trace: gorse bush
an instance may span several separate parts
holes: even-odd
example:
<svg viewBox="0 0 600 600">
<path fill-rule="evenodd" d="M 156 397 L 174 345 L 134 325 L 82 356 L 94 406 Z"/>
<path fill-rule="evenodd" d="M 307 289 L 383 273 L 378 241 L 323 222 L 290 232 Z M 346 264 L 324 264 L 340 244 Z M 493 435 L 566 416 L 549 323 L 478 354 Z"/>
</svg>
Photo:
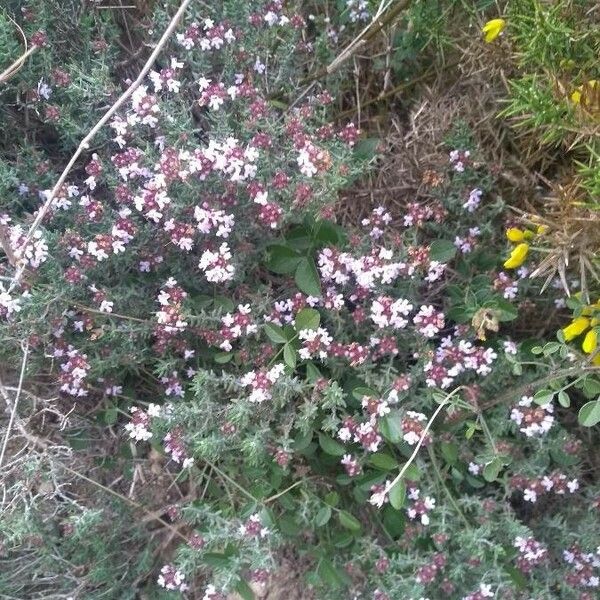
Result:
<svg viewBox="0 0 600 600">
<path fill-rule="evenodd" d="M 31 215 L 47 198 L 61 168 L 44 157 L 50 141 L 29 142 L 3 166 L 2 184 L 9 198 L 1 220 L 6 260 L 0 285 L 4 360 L 54 389 L 63 408 L 75 405 L 84 422 L 63 432 L 76 457 L 91 451 L 83 427 L 110 428 L 118 442 L 92 459 L 96 472 L 118 471 L 112 481 L 127 483 L 120 493 L 86 475 L 82 480 L 103 489 L 102 498 L 83 507 L 67 496 L 60 535 L 42 525 L 33 532 L 43 540 L 57 540 L 66 559 L 86 566 L 76 583 L 60 582 L 64 593 L 82 597 L 185 597 L 218 600 L 235 591 L 245 599 L 277 573 L 285 555 L 306 561 L 304 598 L 590 598 L 600 584 L 597 465 L 587 447 L 598 441 L 587 427 L 600 421 L 597 342 L 600 306 L 581 294 L 566 301 L 557 276 L 541 297 L 525 263 L 530 247 L 548 233 L 543 222 L 531 218 L 526 227 L 504 216 L 505 200 L 496 190 L 498 173 L 459 123 L 447 139 L 439 169 L 426 171 L 418 198 L 402 198 L 402 212 L 371 205 L 360 223 L 346 225 L 339 194 L 380 162 L 383 149 L 350 121 L 336 119 L 336 89 L 346 72 L 313 82 L 311 74 L 336 55 L 376 10 L 365 2 L 349 2 L 327 14 L 310 14 L 302 4 L 224 2 L 211 8 L 194 3 L 144 82 L 104 129 L 55 197 L 41 227 L 28 237 Z M 104 43 L 80 60 L 96 71 L 42 59 L 32 71 L 30 84 L 10 82 L 3 93 L 33 115 L 68 156 L 96 119 L 89 106 L 102 112 L 117 99 L 113 68 L 116 27 L 107 15 L 88 25 L 102 30 Z M 32 535 L 13 505 L 0 520 L 6 563 L 13 570 L 22 562 Z M 43 598 L 44 584 L 29 587 L 14 574 L 0 578 L 3 593 Z M 557 338 L 540 339 L 549 311 L 563 311 Z M 50 32 L 31 31 L 40 56 L 55 56 Z M 170 11 L 157 10 L 147 32 L 152 40 L 166 27 Z M 157 489 L 140 489 L 139 465 L 150 464 Z M 27 573 L 60 569 L 47 557 Z M 85 84 L 106 77 L 105 98 Z M 36 512 L 44 509 L 29 498 L 22 506 Z M 14 273 L 24 264 L 25 276 L 15 284 Z M 162 541 L 147 523 L 162 525 Z M 503 229 L 513 245 L 507 259 Z"/>
</svg>

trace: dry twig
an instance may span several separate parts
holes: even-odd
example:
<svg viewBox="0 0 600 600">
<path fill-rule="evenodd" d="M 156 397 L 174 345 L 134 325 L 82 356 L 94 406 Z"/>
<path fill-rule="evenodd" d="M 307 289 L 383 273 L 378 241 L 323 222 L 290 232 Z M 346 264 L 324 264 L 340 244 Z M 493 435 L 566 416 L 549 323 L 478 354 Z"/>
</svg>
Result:
<svg viewBox="0 0 600 600">
<path fill-rule="evenodd" d="M 25 248 L 30 241 L 52 205 L 56 196 L 74 165 L 83 152 L 88 149 L 91 141 L 99 131 L 131 96 L 141 84 L 176 27 L 188 6 L 192 0 L 183 0 L 180 6 L 136 79 L 108 110 L 83 139 L 69 161 L 37 215 L 28 231 L 22 246 Z M 21 264 L 18 268 L 13 279 L 10 289 L 11 290 L 19 283 L 25 268 L 25 264 Z"/>
</svg>

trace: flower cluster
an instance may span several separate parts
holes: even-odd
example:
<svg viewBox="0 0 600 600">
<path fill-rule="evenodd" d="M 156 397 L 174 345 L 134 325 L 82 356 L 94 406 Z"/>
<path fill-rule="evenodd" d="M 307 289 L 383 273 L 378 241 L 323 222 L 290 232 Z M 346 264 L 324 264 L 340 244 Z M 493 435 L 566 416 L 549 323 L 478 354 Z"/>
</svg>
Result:
<svg viewBox="0 0 600 600">
<path fill-rule="evenodd" d="M 157 582 L 159 586 L 169 590 L 176 590 L 180 592 L 184 592 L 190 588 L 185 582 L 185 574 L 172 565 L 164 565 L 161 569 Z"/>
<path fill-rule="evenodd" d="M 600 551 L 584 553 L 578 545 L 574 545 L 563 551 L 563 560 L 571 566 L 571 571 L 567 574 L 566 579 L 567 584 L 576 588 L 600 588 Z"/>
<path fill-rule="evenodd" d="M 528 437 L 539 436 L 543 435 L 551 429 L 554 422 L 554 415 L 553 417 L 554 408 L 552 402 L 548 402 L 542 406 L 533 405 L 533 397 L 529 396 L 523 396 L 516 407 L 512 408 L 510 415 L 511 420 L 519 426 L 519 430 Z"/>
<path fill-rule="evenodd" d="M 131 438 L 137 441 L 147 441 L 152 437 L 151 424 L 153 418 L 160 416 L 161 410 L 159 405 L 155 404 L 149 404 L 148 408 L 144 410 L 138 407 L 134 406 L 129 409 L 132 414 L 131 419 L 125 426 L 125 429 Z"/>
<path fill-rule="evenodd" d="M 251 391 L 248 397 L 248 401 L 252 403 L 261 403 L 271 398 L 271 389 L 284 372 L 284 365 L 280 363 L 267 370 L 251 371 L 245 374 L 240 380 L 240 384 L 245 387 L 249 387 Z"/>
<path fill-rule="evenodd" d="M 547 560 L 548 552 L 545 547 L 532 537 L 525 538 L 517 536 L 512 545 L 519 550 L 519 554 L 516 560 L 516 565 L 518 569 L 524 573 L 530 573 L 536 567 L 542 564 Z"/>
<path fill-rule="evenodd" d="M 421 497 L 421 490 L 414 486 L 410 486 L 407 492 L 407 496 L 411 503 L 406 511 L 410 520 L 418 520 L 423 525 L 427 526 L 430 522 L 429 513 L 436 507 L 436 499 L 430 496 Z"/>
<path fill-rule="evenodd" d="M 570 479 L 564 474 L 557 471 L 548 476 L 533 478 L 528 478 L 520 475 L 516 475 L 511 478 L 510 483 L 512 489 L 522 491 L 524 500 L 528 502 L 534 503 L 543 495 L 551 492 L 558 495 L 574 494 L 578 491 L 580 486 L 577 478 Z"/>
</svg>

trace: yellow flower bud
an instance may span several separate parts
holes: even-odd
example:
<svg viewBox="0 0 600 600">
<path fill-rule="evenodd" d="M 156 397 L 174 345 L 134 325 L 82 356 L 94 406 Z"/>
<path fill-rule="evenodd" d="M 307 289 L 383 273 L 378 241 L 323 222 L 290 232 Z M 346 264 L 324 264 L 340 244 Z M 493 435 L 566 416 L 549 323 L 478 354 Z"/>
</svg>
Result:
<svg viewBox="0 0 600 600">
<path fill-rule="evenodd" d="M 582 344 L 582 349 L 586 354 L 590 354 L 596 350 L 598 339 L 598 335 L 596 331 L 592 328 L 586 335 Z"/>
<path fill-rule="evenodd" d="M 522 242 L 524 239 L 524 231 L 520 229 L 516 228 L 510 228 L 506 230 L 506 236 L 509 241 L 514 242 Z"/>
<path fill-rule="evenodd" d="M 582 333 L 589 328 L 590 324 L 590 320 L 585 317 L 577 317 L 566 327 L 562 330 L 564 337 L 566 341 L 570 341 Z"/>
<path fill-rule="evenodd" d="M 484 39 L 486 43 L 490 43 L 496 39 L 501 33 L 505 27 L 506 23 L 504 19 L 500 18 L 496 18 L 489 21 L 483 26 L 482 31 L 484 35 Z"/>
<path fill-rule="evenodd" d="M 513 249 L 511 253 L 509 258 L 504 262 L 504 268 L 509 269 L 514 269 L 520 267 L 524 262 L 529 250 L 529 245 L 526 243 L 520 243 Z"/>
<path fill-rule="evenodd" d="M 547 225 L 539 225 L 537 228 L 537 233 L 538 235 L 542 235 L 548 232 L 549 228 L 549 226 Z"/>
</svg>

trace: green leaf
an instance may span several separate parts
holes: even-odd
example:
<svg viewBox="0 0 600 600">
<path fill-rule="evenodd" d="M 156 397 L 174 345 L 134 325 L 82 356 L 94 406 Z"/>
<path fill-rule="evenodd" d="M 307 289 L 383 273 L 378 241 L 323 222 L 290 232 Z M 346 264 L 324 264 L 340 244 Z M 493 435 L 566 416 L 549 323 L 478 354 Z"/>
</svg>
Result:
<svg viewBox="0 0 600 600">
<path fill-rule="evenodd" d="M 302 258 L 297 267 L 295 273 L 295 280 L 296 284 L 301 291 L 310 296 L 319 297 L 321 296 L 321 288 L 320 281 L 316 266 L 313 258 Z"/>
<path fill-rule="evenodd" d="M 384 438 L 391 443 L 395 444 L 399 443 L 402 439 L 403 434 L 401 426 L 401 420 L 397 412 L 392 412 L 379 420 L 379 431 Z"/>
<path fill-rule="evenodd" d="M 587 398 L 591 398 L 596 395 L 600 393 L 600 381 L 589 376 L 583 381 L 583 391 Z"/>
<path fill-rule="evenodd" d="M 459 324 L 469 322 L 472 318 L 472 311 L 468 309 L 463 305 L 458 305 L 452 307 L 446 311 L 446 315 L 449 320 Z"/>
<path fill-rule="evenodd" d="M 549 452 L 552 459 L 557 464 L 562 467 L 569 467 L 577 464 L 580 460 L 578 456 L 568 454 L 561 450 L 557 448 L 552 448 Z"/>
<path fill-rule="evenodd" d="M 566 408 L 570 407 L 570 399 L 569 395 L 565 390 L 561 390 L 558 394 L 558 401 L 560 405 Z"/>
<path fill-rule="evenodd" d="M 344 578 L 330 560 L 323 558 L 319 561 L 317 572 L 320 578 L 325 585 L 329 587 L 338 588 L 342 586 L 345 582 Z"/>
<path fill-rule="evenodd" d="M 343 241 L 344 235 L 344 230 L 337 225 L 327 220 L 323 220 L 318 223 L 314 234 L 315 239 L 326 244 L 336 245 Z"/>
<path fill-rule="evenodd" d="M 327 454 L 334 456 L 343 456 L 346 452 L 346 448 L 341 444 L 335 440 L 323 433 L 319 433 L 319 444 L 323 451 Z"/>
<path fill-rule="evenodd" d="M 236 586 L 237 593 L 241 596 L 243 600 L 255 600 L 255 596 L 253 591 L 245 580 L 240 580 Z"/>
<path fill-rule="evenodd" d="M 504 565 L 504 569 L 511 579 L 516 586 L 520 589 L 526 589 L 528 586 L 528 581 L 521 571 L 514 567 L 510 565 Z"/>
<path fill-rule="evenodd" d="M 552 401 L 556 392 L 549 390 L 541 390 L 535 393 L 533 398 L 534 402 L 540 405 L 544 405 Z"/>
<path fill-rule="evenodd" d="M 496 308 L 498 312 L 498 321 L 503 322 L 510 321 L 516 319 L 518 316 L 518 311 L 517 307 L 508 301 L 502 298 L 495 301 Z"/>
<path fill-rule="evenodd" d="M 406 493 L 406 486 L 405 482 L 402 478 L 390 489 L 389 494 L 389 499 L 391 506 L 397 510 L 400 510 L 403 506 L 405 501 Z"/>
<path fill-rule="evenodd" d="M 404 479 L 414 481 L 418 481 L 421 477 L 421 472 L 417 466 L 413 461 L 411 464 L 409 464 L 404 473 Z M 400 468 L 404 468 L 404 464 L 402 464 Z"/>
<path fill-rule="evenodd" d="M 332 507 L 334 507 L 338 505 L 340 498 L 339 494 L 337 492 L 333 491 L 325 495 L 323 499 L 325 503 Z"/>
<path fill-rule="evenodd" d="M 291 536 L 296 536 L 300 534 L 301 528 L 297 522 L 296 517 L 286 513 L 279 518 L 278 523 L 278 528 L 284 535 Z"/>
<path fill-rule="evenodd" d="M 231 361 L 233 357 L 233 353 L 227 352 L 222 352 L 215 354 L 213 357 L 214 361 L 218 364 L 225 364 Z"/>
<path fill-rule="evenodd" d="M 313 435 L 313 431 L 311 430 L 304 434 L 302 432 L 298 433 L 294 439 L 293 445 L 293 449 L 298 452 L 303 450 L 307 448 L 311 442 Z"/>
<path fill-rule="evenodd" d="M 405 529 L 406 519 L 404 513 L 398 511 L 389 505 L 383 506 L 383 523 L 387 532 L 394 538 L 401 536 Z"/>
<path fill-rule="evenodd" d="M 354 538 L 353 534 L 347 531 L 342 531 L 336 533 L 332 538 L 333 545 L 337 548 L 344 548 L 350 546 L 354 542 Z"/>
<path fill-rule="evenodd" d="M 578 416 L 578 420 L 581 426 L 590 427 L 594 426 L 600 422 L 600 397 L 597 400 L 589 402 L 583 405 L 579 411 Z"/>
<path fill-rule="evenodd" d="M 379 395 L 375 391 L 370 388 L 362 386 L 358 386 L 352 390 L 352 394 L 355 399 L 361 401 L 364 396 L 371 397 L 376 397 Z"/>
<path fill-rule="evenodd" d="M 378 147 L 380 142 L 379 138 L 368 138 L 360 140 L 355 146 L 354 149 L 354 155 L 356 159 L 361 160 L 370 160 L 376 156 Z"/>
<path fill-rule="evenodd" d="M 340 523 L 343 527 L 352 531 L 360 531 L 361 525 L 359 521 L 353 515 L 346 511 L 341 510 L 337 515 L 338 519 Z"/>
<path fill-rule="evenodd" d="M 430 246 L 430 260 L 442 263 L 446 263 L 453 259 L 456 253 L 457 249 L 451 241 L 445 240 L 434 240 Z"/>
<path fill-rule="evenodd" d="M 514 363 L 512 367 L 512 373 L 516 376 L 520 377 L 521 376 L 523 372 L 523 368 L 521 364 L 519 363 Z"/>
<path fill-rule="evenodd" d="M 456 464 L 458 457 L 458 447 L 456 444 L 448 442 L 441 442 L 441 451 L 444 458 L 448 464 Z"/>
<path fill-rule="evenodd" d="M 328 523 L 331 517 L 332 513 L 331 507 L 326 505 L 320 509 L 315 517 L 315 524 L 319 527 L 321 527 Z"/>
<path fill-rule="evenodd" d="M 306 363 L 306 377 L 309 382 L 313 383 L 323 377 L 318 368 L 315 366 L 313 362 L 310 361 Z"/>
<path fill-rule="evenodd" d="M 283 348 L 283 356 L 285 364 L 293 370 L 296 366 L 296 350 L 287 342 Z"/>
<path fill-rule="evenodd" d="M 315 330 L 319 327 L 320 321 L 320 313 L 316 310 L 312 308 L 302 308 L 296 316 L 294 324 L 296 331 L 307 330 Z"/>
<path fill-rule="evenodd" d="M 213 552 L 211 553 L 206 553 L 202 555 L 202 562 L 207 564 L 209 566 L 218 568 L 227 569 L 231 567 L 231 562 L 229 554 Z"/>
<path fill-rule="evenodd" d="M 473 436 L 478 427 L 477 428 L 477 423 L 472 421 L 468 421 L 466 422 L 467 428 L 465 432 L 465 439 L 470 440 Z"/>
<path fill-rule="evenodd" d="M 387 454 L 383 453 L 375 453 L 370 456 L 368 462 L 375 467 L 381 470 L 388 471 L 397 468 L 398 464 L 396 460 L 391 456 Z"/>
<path fill-rule="evenodd" d="M 305 225 L 300 225 L 295 227 L 286 234 L 286 243 L 290 246 L 301 251 L 306 251 L 310 247 L 312 242 L 311 237 L 311 232 Z"/>
<path fill-rule="evenodd" d="M 289 274 L 294 272 L 302 258 L 297 252 L 288 246 L 280 245 L 272 245 L 268 247 L 268 255 L 266 263 L 267 267 L 272 271 L 279 274 Z"/>
<path fill-rule="evenodd" d="M 228 298 L 222 296 L 218 296 L 214 298 L 213 303 L 215 308 L 220 309 L 224 313 L 230 313 L 234 311 L 235 306 L 232 300 Z"/>
<path fill-rule="evenodd" d="M 375 485 L 381 484 L 385 481 L 386 477 L 386 472 L 368 470 L 358 477 L 353 479 L 356 488 L 364 492 L 370 492 L 371 488 Z"/>
<path fill-rule="evenodd" d="M 287 339 L 281 327 L 277 325 L 270 323 L 266 323 L 263 327 L 265 332 L 267 336 L 272 341 L 277 344 L 282 344 L 287 342 Z"/>
<path fill-rule="evenodd" d="M 116 406 L 111 405 L 103 412 L 103 418 L 104 424 L 109 425 L 113 425 L 116 423 L 118 416 L 118 411 Z"/>
<path fill-rule="evenodd" d="M 497 457 L 493 459 L 493 460 L 486 464 L 483 470 L 483 476 L 486 481 L 491 482 L 495 481 L 503 467 L 503 461 Z"/>
</svg>

